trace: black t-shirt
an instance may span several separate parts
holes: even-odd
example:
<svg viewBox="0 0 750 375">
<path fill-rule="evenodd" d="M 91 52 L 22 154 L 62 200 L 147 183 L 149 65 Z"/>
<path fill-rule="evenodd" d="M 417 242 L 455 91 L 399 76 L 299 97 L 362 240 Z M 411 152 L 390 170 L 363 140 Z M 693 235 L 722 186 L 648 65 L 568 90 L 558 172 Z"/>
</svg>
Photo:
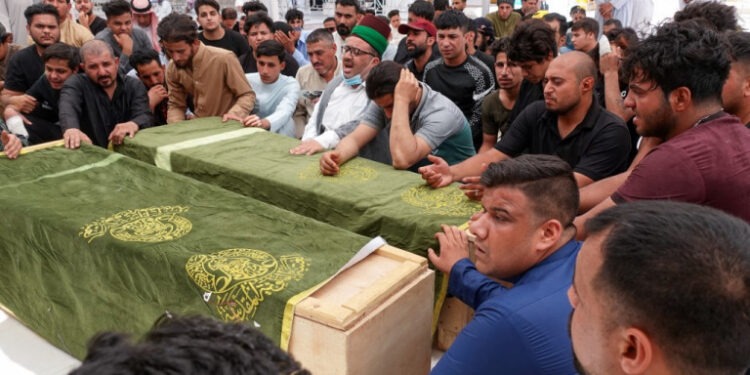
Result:
<svg viewBox="0 0 750 375">
<path fill-rule="evenodd" d="M 62 134 L 61 129 L 58 123 L 58 103 L 60 91 L 52 88 L 45 75 L 42 75 L 32 86 L 26 93 L 36 99 L 38 103 L 37 107 L 29 114 L 25 117 L 33 124 L 25 126 L 29 134 L 29 144 L 36 144 L 56 140 L 62 138 Z"/>
<path fill-rule="evenodd" d="M 235 31 L 224 28 L 225 33 L 221 39 L 215 40 L 210 40 L 206 39 L 202 31 L 199 35 L 199 39 L 206 45 L 217 47 L 232 51 L 238 57 L 248 52 L 249 48 L 248 42 L 242 35 Z"/>
<path fill-rule="evenodd" d="M 13 55 L 9 61 L 6 71 L 5 89 L 20 92 L 26 92 L 40 77 L 44 75 L 44 64 L 42 58 L 37 52 L 36 45 L 33 44 L 22 49 Z"/>
<path fill-rule="evenodd" d="M 542 82 L 534 84 L 524 79 L 521 84 L 519 94 L 513 107 L 509 118 L 509 122 L 512 123 L 525 108 L 537 101 L 544 99 Z"/>
<path fill-rule="evenodd" d="M 257 63 L 253 55 L 252 49 L 249 49 L 248 52 L 239 57 L 240 63 L 243 69 L 244 73 L 253 73 L 257 72 Z M 280 74 L 292 77 L 296 77 L 299 66 L 295 59 L 287 52 L 285 52 L 285 67 Z"/>
<path fill-rule="evenodd" d="M 438 59 L 427 64 L 423 74 L 424 82 L 436 91 L 446 96 L 459 107 L 470 124 L 475 147 L 477 149 L 481 146 L 482 140 L 481 108 L 484 97 L 494 89 L 494 79 L 488 67 L 476 57 L 468 56 L 465 62 L 457 66 L 450 67 L 445 64 L 442 58 Z"/>
<path fill-rule="evenodd" d="M 93 35 L 95 35 L 107 27 L 106 22 L 105 20 L 95 15 L 94 21 L 90 24 L 90 30 Z"/>
<path fill-rule="evenodd" d="M 628 129 L 620 118 L 604 109 L 594 100 L 583 121 L 562 140 L 559 133 L 556 114 L 546 110 L 544 101 L 538 101 L 527 107 L 513 122 L 505 135 L 496 143 L 495 148 L 509 156 L 515 157 L 523 153 L 556 155 L 571 165 L 575 172 L 582 174 L 596 181 L 608 177 L 626 170 L 629 164 L 628 159 L 631 145 Z"/>
<path fill-rule="evenodd" d="M 418 71 L 415 62 L 413 58 L 408 59 L 403 65 L 412 73 L 413 73 L 418 80 L 423 81 L 423 75 L 424 69 L 430 62 L 438 59 L 441 55 L 432 53 L 429 58 L 422 71 Z"/>
<path fill-rule="evenodd" d="M 406 48 L 406 36 L 400 40 L 400 41 L 397 47 L 396 55 L 394 57 L 393 61 L 394 61 L 400 64 L 404 64 L 412 58 L 408 56 L 408 52 Z M 432 56 L 436 57 L 441 57 L 439 50 L 437 40 L 432 47 Z"/>
</svg>

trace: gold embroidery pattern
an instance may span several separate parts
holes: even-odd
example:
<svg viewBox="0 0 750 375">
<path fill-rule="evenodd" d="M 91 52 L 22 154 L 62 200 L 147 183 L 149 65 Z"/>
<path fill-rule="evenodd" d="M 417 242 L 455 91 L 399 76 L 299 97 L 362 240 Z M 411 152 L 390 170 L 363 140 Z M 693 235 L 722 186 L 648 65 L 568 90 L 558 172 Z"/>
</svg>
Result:
<svg viewBox="0 0 750 375">
<path fill-rule="evenodd" d="M 252 319 L 264 297 L 285 289 L 290 281 L 299 281 L 309 267 L 309 262 L 300 255 L 289 255 L 281 256 L 278 261 L 272 255 L 259 250 L 239 248 L 223 250 L 209 255 L 196 255 L 188 259 L 185 267 L 188 274 L 198 287 L 216 297 L 213 303 L 216 307 L 218 315 L 224 320 L 237 322 Z"/>
<path fill-rule="evenodd" d="M 121 241 L 155 243 L 179 239 L 191 231 L 192 223 L 187 219 L 178 215 L 189 210 L 189 207 L 181 206 L 162 206 L 128 210 L 120 212 L 106 218 L 101 218 L 83 227 L 79 235 L 91 242 L 95 239 L 108 233 L 113 237 Z"/>
<path fill-rule="evenodd" d="M 402 193 L 401 197 L 403 201 L 415 207 L 422 208 L 426 213 L 446 216 L 463 217 L 469 216 L 481 209 L 479 203 L 469 200 L 460 189 L 450 186 L 438 189 L 434 189 L 426 185 L 418 185 L 410 188 Z"/>
<path fill-rule="evenodd" d="M 321 173 L 319 165 L 317 162 L 306 167 L 299 173 L 299 178 L 303 180 L 314 179 L 323 179 L 326 181 L 334 183 L 349 184 L 366 182 L 374 179 L 377 175 L 376 170 L 365 165 L 364 161 L 357 159 L 349 161 L 341 166 L 339 172 L 336 176 L 325 176 Z"/>
</svg>

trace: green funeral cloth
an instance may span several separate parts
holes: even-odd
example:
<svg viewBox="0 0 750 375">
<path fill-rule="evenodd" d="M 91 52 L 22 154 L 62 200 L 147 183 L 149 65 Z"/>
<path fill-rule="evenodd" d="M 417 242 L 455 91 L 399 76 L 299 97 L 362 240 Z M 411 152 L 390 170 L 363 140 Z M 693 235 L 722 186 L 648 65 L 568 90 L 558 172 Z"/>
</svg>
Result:
<svg viewBox="0 0 750 375">
<path fill-rule="evenodd" d="M 480 210 L 480 205 L 467 199 L 456 184 L 440 189 L 433 189 L 426 185 L 418 174 L 407 171 L 396 170 L 391 166 L 360 158 L 353 159 L 342 166 L 340 175 L 335 177 L 323 176 L 318 169 L 320 154 L 309 156 L 291 155 L 288 150 L 299 144 L 298 140 L 264 131 L 244 135 L 238 122 L 223 123 L 217 118 L 204 118 L 143 130 L 115 150 L 124 154 L 149 163 L 161 160 L 161 166 L 182 174 L 369 237 L 381 235 L 392 245 L 423 256 L 428 248 L 438 246 L 434 236 L 441 224 L 460 225 L 468 221 L 472 214 Z"/>
<path fill-rule="evenodd" d="M 100 148 L 85 145 L 79 150 L 51 148 L 30 153 L 15 160 L 0 158 L 0 226 L 3 230 L 0 252 L 3 266 L 0 275 L 0 304 L 8 307 L 19 319 L 54 345 L 79 358 L 84 356 L 86 343 L 95 333 L 106 330 L 130 333 L 138 337 L 147 331 L 163 312 L 211 315 L 226 321 L 241 321 L 255 326 L 279 342 L 285 304 L 289 298 L 310 288 L 330 277 L 370 240 L 366 237 L 349 232 L 235 193 L 176 174 Z"/>
</svg>

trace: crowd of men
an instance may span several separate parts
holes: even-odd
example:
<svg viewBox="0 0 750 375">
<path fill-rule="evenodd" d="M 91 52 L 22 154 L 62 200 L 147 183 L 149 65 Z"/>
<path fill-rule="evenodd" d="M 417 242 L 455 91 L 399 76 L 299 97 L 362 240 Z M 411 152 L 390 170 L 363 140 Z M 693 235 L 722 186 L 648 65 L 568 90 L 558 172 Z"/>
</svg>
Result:
<svg viewBox="0 0 750 375">
<path fill-rule="evenodd" d="M 497 0 L 497 10 L 474 20 L 463 13 L 466 1 L 417 0 L 409 5 L 407 22 L 402 23 L 398 9 L 380 17 L 363 9 L 358 0 L 336 0 L 334 14 L 315 30 L 304 29 L 304 12 L 290 8 L 284 22 L 272 20 L 262 2 L 250 1 L 237 8 L 221 8 L 215 0 L 194 0 L 195 19 L 176 12 L 160 17 L 149 0 L 112 0 L 102 5 L 106 20 L 93 14 L 90 0 L 75 0 L 78 18 L 71 17 L 71 0 L 46 0 L 23 9 L 30 44 L 0 26 L 0 139 L 7 159 L 19 157 L 22 147 L 60 139 L 73 150 L 85 142 L 102 147 L 119 143 L 143 129 L 211 115 L 301 140 L 290 154 L 317 155 L 323 175 L 336 175 L 348 160 L 360 156 L 420 174 L 435 189 L 459 182 L 468 199 L 479 200 L 484 208 L 470 222 L 471 239 L 459 228 L 445 226 L 437 236 L 441 249 L 428 252 L 433 265 L 450 276 L 449 292 L 475 309 L 476 314 L 433 370 L 433 374 L 608 374 L 617 373 L 742 374 L 750 367 L 750 97 L 750 34 L 739 29 L 735 7 L 712 1 L 691 2 L 671 19 L 646 33 L 636 27 L 635 0 L 601 2 L 596 18 L 587 18 L 585 9 L 574 7 L 568 16 L 539 10 L 538 0 L 523 0 L 521 9 L 513 10 L 513 0 Z M 476 261 L 468 261 L 470 243 L 474 244 Z"/>
</svg>

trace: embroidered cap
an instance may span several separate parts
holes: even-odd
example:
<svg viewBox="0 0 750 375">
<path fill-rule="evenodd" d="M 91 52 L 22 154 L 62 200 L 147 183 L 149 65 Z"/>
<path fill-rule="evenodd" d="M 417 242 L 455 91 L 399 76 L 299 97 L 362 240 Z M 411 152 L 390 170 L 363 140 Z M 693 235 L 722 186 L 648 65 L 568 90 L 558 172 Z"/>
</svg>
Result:
<svg viewBox="0 0 750 375">
<path fill-rule="evenodd" d="M 351 34 L 356 36 L 362 39 L 373 47 L 381 57 L 388 45 L 388 38 L 390 34 L 390 26 L 382 20 L 372 15 L 368 15 L 363 17 L 359 24 L 352 30 Z"/>
</svg>

